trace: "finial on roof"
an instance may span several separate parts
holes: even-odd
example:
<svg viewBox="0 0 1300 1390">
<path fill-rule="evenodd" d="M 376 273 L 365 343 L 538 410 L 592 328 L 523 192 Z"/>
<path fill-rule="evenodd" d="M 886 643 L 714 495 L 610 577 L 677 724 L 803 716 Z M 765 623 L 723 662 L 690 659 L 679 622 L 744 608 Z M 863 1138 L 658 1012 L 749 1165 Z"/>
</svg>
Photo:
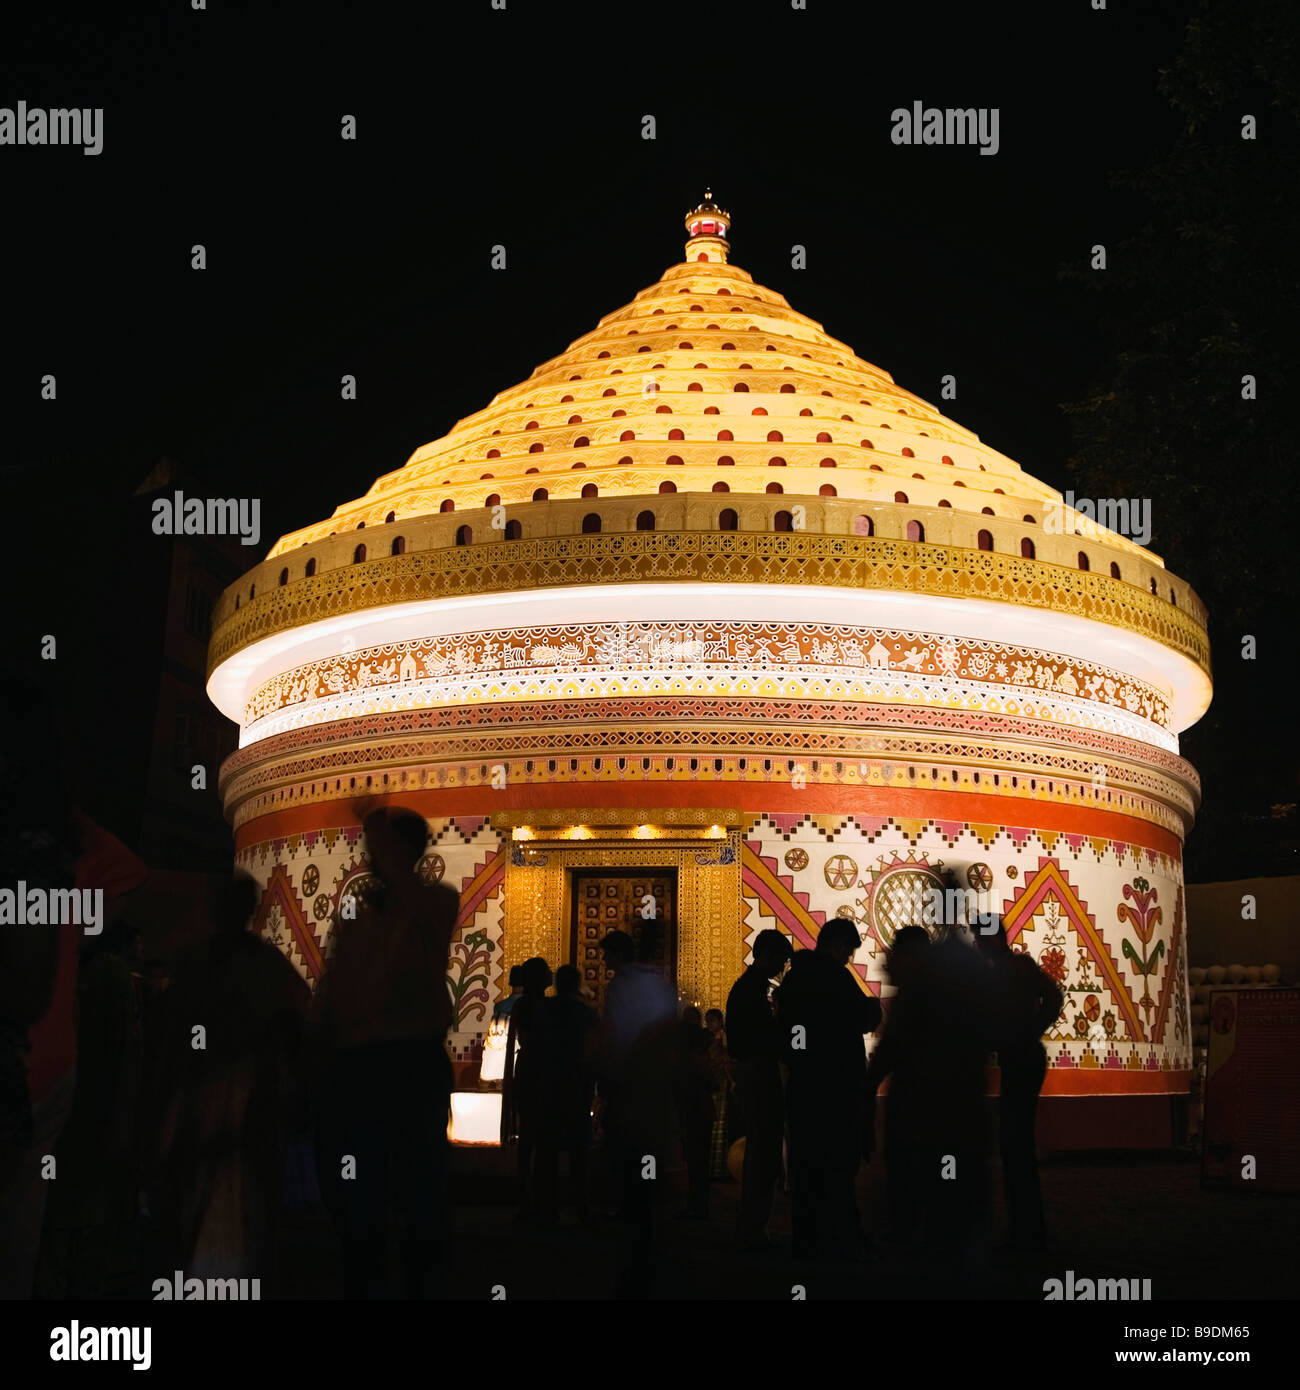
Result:
<svg viewBox="0 0 1300 1390">
<path fill-rule="evenodd" d="M 704 200 L 696 207 L 685 215 L 685 226 L 690 236 L 686 246 L 686 260 L 726 262 L 731 215 L 714 203 L 711 187 L 706 187 Z"/>
</svg>

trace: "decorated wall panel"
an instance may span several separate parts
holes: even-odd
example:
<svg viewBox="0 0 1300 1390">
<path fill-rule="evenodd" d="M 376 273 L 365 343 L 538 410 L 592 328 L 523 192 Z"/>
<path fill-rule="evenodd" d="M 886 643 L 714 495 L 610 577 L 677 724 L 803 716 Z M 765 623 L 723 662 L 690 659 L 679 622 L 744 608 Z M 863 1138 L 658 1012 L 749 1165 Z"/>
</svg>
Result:
<svg viewBox="0 0 1300 1390">
<path fill-rule="evenodd" d="M 1059 983 L 1066 997 L 1061 1014 L 1045 1038 L 1051 1071 L 1047 1091 L 1179 1090 L 1191 1062 L 1182 871 L 1178 859 L 1157 850 L 1097 837 L 947 821 L 772 814 L 755 819 L 742 831 L 743 928 L 747 953 L 758 931 L 775 925 L 789 934 L 797 946 L 810 947 L 824 922 L 835 915 L 853 918 L 866 939 L 853 964 L 865 989 L 889 998 L 884 956 L 896 928 L 918 920 L 918 891 L 941 884 L 939 870 L 954 872 L 958 885 L 975 891 L 1002 920 L 1013 948 L 1026 951 Z"/>
<path fill-rule="evenodd" d="M 356 890 L 370 873 L 358 826 L 273 837 L 247 846 L 236 853 L 236 868 L 252 875 L 262 889 L 253 929 L 275 944 L 314 988 L 330 956 L 332 931 L 343 897 Z M 461 895 L 461 913 L 453 942 L 448 980 L 454 1007 L 454 1024 L 450 1040 L 453 1051 L 462 1057 L 485 1031 L 502 984 L 502 897 L 506 852 L 498 832 L 481 817 L 430 820 L 430 845 L 420 865 L 421 876 L 454 886 Z"/>
</svg>

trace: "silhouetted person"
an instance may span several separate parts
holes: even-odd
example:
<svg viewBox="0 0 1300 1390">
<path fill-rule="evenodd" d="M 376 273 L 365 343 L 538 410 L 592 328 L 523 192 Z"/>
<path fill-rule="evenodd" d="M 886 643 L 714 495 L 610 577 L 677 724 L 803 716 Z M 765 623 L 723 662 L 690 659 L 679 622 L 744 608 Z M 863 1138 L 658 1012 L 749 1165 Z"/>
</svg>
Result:
<svg viewBox="0 0 1300 1390">
<path fill-rule="evenodd" d="M 581 974 L 575 965 L 562 965 L 555 973 L 555 997 L 543 1000 L 536 1042 L 540 1081 L 539 1127 L 535 1165 L 535 1192 L 539 1218 L 548 1224 L 558 1217 L 557 1171 L 559 1153 L 567 1154 L 576 1212 L 581 1221 L 587 1218 L 587 1156 L 592 1140 L 591 1112 L 594 1090 L 594 1045 L 598 1020 L 594 1011 L 580 998 Z"/>
<path fill-rule="evenodd" d="M 503 1091 L 503 1110 L 508 1128 L 507 1138 L 516 1142 L 520 1214 L 526 1216 L 535 1215 L 534 1168 L 540 1119 L 542 1077 L 539 1068 L 538 1035 L 546 991 L 552 983 L 552 973 L 544 958 L 534 957 L 520 965 L 518 977 L 522 992 L 510 1010 Z"/>
<path fill-rule="evenodd" d="M 715 1115 L 713 1098 L 714 1083 L 709 1064 L 710 1033 L 702 1024 L 700 1010 L 691 1005 L 683 1010 L 676 1027 L 673 1086 L 677 1116 L 688 1177 L 688 1197 L 684 1216 L 695 1219 L 708 1219 L 710 1146 Z"/>
<path fill-rule="evenodd" d="M 151 1060 L 148 1092 L 152 1107 L 149 1135 L 150 1208 L 155 1219 L 156 1259 L 164 1276 L 179 1268 L 188 1277 L 267 1277 L 280 1206 L 285 1162 L 285 1099 L 288 1077 L 298 1064 L 309 990 L 282 952 L 246 930 L 258 895 L 257 883 L 242 873 L 230 885 L 216 930 L 199 954 L 178 968 L 174 984 L 163 997 L 156 1055 Z"/>
<path fill-rule="evenodd" d="M 911 925 L 898 930 L 886 958 L 886 969 L 895 992 L 888 1005 L 883 1033 L 868 1066 L 868 1106 L 872 1113 L 878 1088 L 887 1077 L 890 1089 L 885 1103 L 884 1154 L 887 1190 L 889 1240 L 908 1241 L 916 1235 L 922 1218 L 925 1193 L 921 1178 L 924 1146 L 925 1102 L 922 1060 L 927 1046 L 921 985 L 930 938 L 923 926 Z M 869 1138 L 874 1125 L 868 1122 Z"/>
<path fill-rule="evenodd" d="M 385 1290 L 385 1245 L 390 1190 L 404 1218 L 402 1253 L 406 1296 L 427 1297 L 437 1293 L 446 1237 L 447 1124 L 453 1072 L 444 1042 L 452 1011 L 446 976 L 450 942 L 459 910 L 459 896 L 445 884 L 425 884 L 415 871 L 429 839 L 425 819 L 411 811 L 381 809 L 365 817 L 364 830 L 372 868 L 383 886 L 360 905 L 354 918 L 337 923 L 332 960 L 317 993 L 327 1072 L 317 1151 L 322 1193 L 333 1210 L 342 1241 L 347 1296 L 381 1298 Z"/>
<path fill-rule="evenodd" d="M 0 926 L 0 1298 L 31 1298 L 46 1201 L 54 1184 L 43 1177 L 44 1156 L 53 1152 L 69 1117 L 76 1088 L 78 959 L 88 935 L 75 917 L 59 924 L 11 923 Z M 21 881 L 30 892 L 103 891 L 104 928 L 114 917 L 117 901 L 144 881 L 146 867 L 121 843 L 75 808 L 68 794 L 58 692 L 40 667 L 11 664 L 0 684 L 0 885 L 15 891 Z"/>
<path fill-rule="evenodd" d="M 927 1213 L 929 1242 L 949 1254 L 969 1261 L 978 1255 L 987 1201 L 987 1063 L 992 1044 L 988 972 L 965 932 L 951 923 L 940 926 L 916 979 L 922 990 L 917 1032 L 923 1040 L 918 1081 L 923 1093 L 923 1157 L 920 1170 L 928 1189 Z"/>
<path fill-rule="evenodd" d="M 77 1028 L 78 1050 L 77 1083 L 69 1119 L 55 1149 L 58 1179 L 50 1185 L 35 1289 L 39 1298 L 132 1297 L 136 1293 L 139 1246 L 140 1143 L 139 1112 L 143 1043 L 138 970 L 141 954 L 140 931 L 120 918 L 95 937 L 88 937 L 79 966 Z"/>
<path fill-rule="evenodd" d="M 75 1039 L 72 1028 L 79 929 L 12 923 L 0 926 L 0 1298 L 31 1298 L 45 1201 L 52 1184 L 42 1178 L 42 1155 L 51 1151 L 71 1108 Z M 74 888 L 82 845 L 82 831 L 59 777 L 60 741 L 44 692 L 37 681 L 9 674 L 0 685 L 0 884 L 16 892 L 19 882 L 46 893 Z M 58 993 L 73 1055 L 53 1074 L 38 1075 L 31 1049 L 32 1033 L 49 1014 Z"/>
<path fill-rule="evenodd" d="M 793 953 L 789 940 L 780 930 L 768 929 L 760 932 L 754 943 L 752 963 L 733 986 L 728 996 L 726 1018 L 727 1042 L 735 1078 L 735 1098 L 745 1145 L 737 1242 L 742 1251 L 768 1251 L 773 1248 L 768 1232 L 777 1180 L 780 1174 L 785 1125 L 785 1103 L 780 1064 L 784 1054 L 783 1039 L 770 998 L 772 982 L 783 973 Z"/>
<path fill-rule="evenodd" d="M 823 925 L 814 951 L 795 953 L 788 974 L 777 993 L 777 1016 L 789 1069 L 788 1113 L 793 1240 L 795 1257 L 859 1258 L 864 1240 L 854 1192 L 854 1180 L 862 1159 L 864 1118 L 867 1105 L 865 1037 L 881 1024 L 881 1003 L 865 992 L 847 966 L 861 943 L 857 926 L 846 918 L 835 918 Z"/>
<path fill-rule="evenodd" d="M 495 1004 L 493 1010 L 493 1018 L 503 1017 L 507 1018 L 523 993 L 523 987 L 521 971 L 521 965 L 516 965 L 509 968 L 508 981 L 510 992 L 506 997 Z"/>
<path fill-rule="evenodd" d="M 713 1084 L 714 1123 L 711 1131 L 709 1169 L 711 1178 L 722 1178 L 727 1176 L 726 1162 L 727 1136 L 730 1123 L 732 1081 L 732 1071 L 725 1027 L 725 1015 L 721 1009 L 711 1008 L 704 1012 L 704 1024 L 710 1034 L 708 1062 Z"/>
<path fill-rule="evenodd" d="M 615 971 L 606 991 L 600 1048 L 600 1086 L 603 1099 L 606 1142 L 620 1197 L 620 1216 L 631 1225 L 631 1238 L 620 1291 L 626 1294 L 646 1293 L 653 1281 L 653 1244 L 656 1175 L 667 1159 L 676 1127 L 672 1093 L 672 1028 L 676 1011 L 676 997 L 650 961 L 654 958 L 654 937 L 648 926 L 642 928 L 642 961 L 636 961 L 636 946 L 628 933 L 613 931 L 600 942 L 607 966 Z"/>
<path fill-rule="evenodd" d="M 1042 1250 L 1047 1244 L 1035 1141 L 1036 1109 L 1048 1063 L 1041 1035 L 1059 1018 L 1064 996 L 1057 983 L 1028 954 L 1010 949 L 1000 919 L 993 918 L 976 927 L 976 940 L 991 970 L 994 1038 L 1001 1074 L 1001 1092 L 998 1103 L 999 1131 L 1010 1246 L 1017 1249 Z"/>
</svg>

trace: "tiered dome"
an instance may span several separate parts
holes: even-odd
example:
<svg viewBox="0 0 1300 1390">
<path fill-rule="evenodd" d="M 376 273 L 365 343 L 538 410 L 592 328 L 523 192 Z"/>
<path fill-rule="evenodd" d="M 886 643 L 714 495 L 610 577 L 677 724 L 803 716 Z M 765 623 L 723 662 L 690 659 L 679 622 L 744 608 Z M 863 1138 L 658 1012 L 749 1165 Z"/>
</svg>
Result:
<svg viewBox="0 0 1300 1390">
<path fill-rule="evenodd" d="M 960 515 L 993 517 L 994 537 L 1020 554 L 1022 534 L 1042 548 L 1044 508 L 1062 497 L 873 365 L 725 258 L 729 216 L 707 199 L 688 215 L 687 259 L 514 387 L 499 393 L 487 408 L 458 422 L 447 435 L 418 449 L 402 468 L 380 477 L 363 497 L 340 506 L 331 518 L 283 537 L 270 553 L 275 557 L 344 531 L 453 511 L 481 513 L 466 519 L 479 540 L 483 508 L 572 499 L 621 497 L 668 492 L 721 492 L 829 497 L 909 508 L 909 517 L 946 508 Z M 1113 531 L 1100 534 L 1098 549 L 1159 568 L 1159 559 Z M 1066 537 L 1069 564 L 1076 563 L 1079 546 Z M 963 535 L 932 537 L 977 544 Z"/>
</svg>

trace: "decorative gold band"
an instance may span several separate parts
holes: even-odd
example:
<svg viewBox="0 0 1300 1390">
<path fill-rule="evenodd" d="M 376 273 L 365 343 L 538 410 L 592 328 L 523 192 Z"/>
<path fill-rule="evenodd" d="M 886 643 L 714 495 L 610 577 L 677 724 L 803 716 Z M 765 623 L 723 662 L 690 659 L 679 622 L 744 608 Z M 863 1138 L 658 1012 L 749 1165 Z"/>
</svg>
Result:
<svg viewBox="0 0 1300 1390">
<path fill-rule="evenodd" d="M 999 553 L 889 539 L 811 533 L 689 532 L 664 531 L 551 537 L 490 543 L 385 557 L 334 570 L 265 591 L 239 609 L 215 630 L 209 650 L 209 674 L 233 654 L 265 637 L 332 617 L 405 602 L 556 587 L 638 583 L 696 582 L 818 586 L 865 590 L 902 590 L 945 597 L 976 598 L 1075 615 L 1146 636 L 1188 657 L 1209 674 L 1209 645 L 1205 628 L 1186 611 L 1135 586 L 1100 574 Z"/>
</svg>

